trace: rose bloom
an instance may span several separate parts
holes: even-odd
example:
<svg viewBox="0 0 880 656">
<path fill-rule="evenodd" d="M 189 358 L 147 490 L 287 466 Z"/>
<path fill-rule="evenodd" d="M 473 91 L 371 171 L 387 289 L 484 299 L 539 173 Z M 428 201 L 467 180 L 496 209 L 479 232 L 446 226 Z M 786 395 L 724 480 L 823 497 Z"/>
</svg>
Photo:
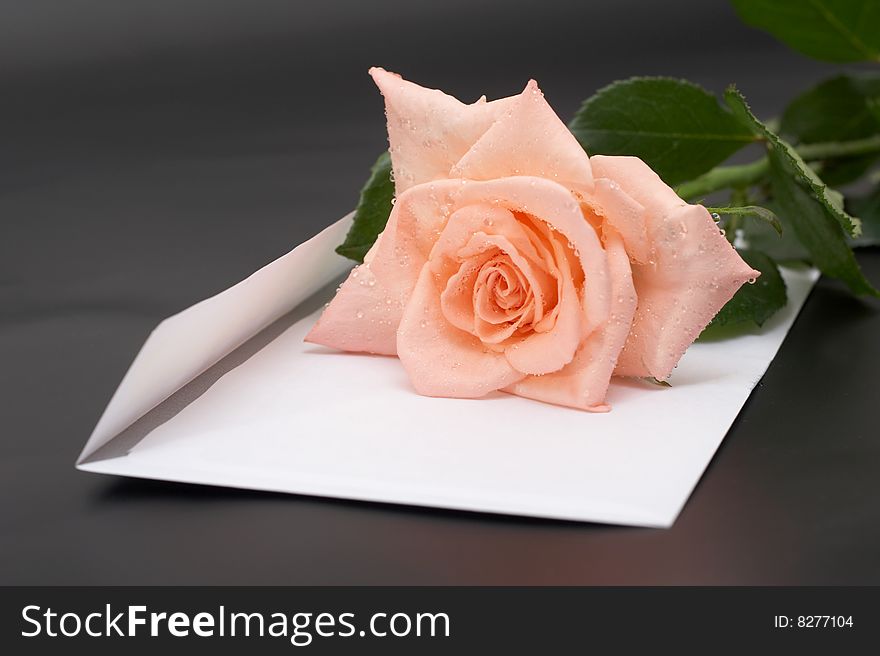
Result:
<svg viewBox="0 0 880 656">
<path fill-rule="evenodd" d="M 534 80 L 519 95 L 490 102 L 484 97 L 469 106 L 439 91 L 421 87 L 376 67 L 369 71 L 384 96 L 396 197 L 387 225 L 361 265 L 354 269 L 305 340 L 338 349 L 398 356 L 418 393 L 431 396 L 471 398 L 499 390 L 530 398 L 591 411 L 608 411 L 605 397 L 612 375 L 666 379 L 691 342 L 745 281 L 758 277 L 722 235 L 704 206 L 686 204 L 640 158 L 588 155 L 545 100 Z"/>
</svg>

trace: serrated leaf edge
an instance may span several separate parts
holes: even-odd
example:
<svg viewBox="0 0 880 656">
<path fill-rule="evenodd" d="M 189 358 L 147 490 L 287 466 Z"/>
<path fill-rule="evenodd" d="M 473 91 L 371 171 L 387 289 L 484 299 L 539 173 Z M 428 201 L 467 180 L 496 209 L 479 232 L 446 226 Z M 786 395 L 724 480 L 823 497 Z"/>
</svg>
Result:
<svg viewBox="0 0 880 656">
<path fill-rule="evenodd" d="M 861 221 L 856 217 L 851 216 L 835 205 L 829 195 L 830 189 L 815 175 L 796 151 L 793 146 L 771 130 L 755 116 L 745 98 L 735 85 L 729 85 L 724 94 L 725 101 L 733 112 L 734 116 L 739 117 L 742 123 L 767 142 L 767 146 L 786 158 L 796 172 L 798 181 L 807 186 L 830 214 L 835 217 L 846 233 L 853 237 L 858 237 L 861 233 Z M 747 120 L 743 120 L 738 109 L 742 110 Z M 742 104 L 739 108 L 735 107 L 731 102 Z"/>
</svg>

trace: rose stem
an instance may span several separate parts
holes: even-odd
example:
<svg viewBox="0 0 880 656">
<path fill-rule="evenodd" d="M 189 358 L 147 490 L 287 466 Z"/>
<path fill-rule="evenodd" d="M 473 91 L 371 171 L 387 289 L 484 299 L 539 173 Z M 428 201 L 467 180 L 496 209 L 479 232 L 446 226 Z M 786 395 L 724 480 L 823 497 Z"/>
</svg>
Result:
<svg viewBox="0 0 880 656">
<path fill-rule="evenodd" d="M 745 187 L 751 186 L 765 177 L 769 169 L 769 162 L 766 156 L 749 164 L 717 167 L 691 181 L 681 184 L 676 190 L 679 196 L 686 200 L 702 197 L 710 193 L 728 188 Z M 806 161 L 831 159 L 880 152 L 880 134 L 864 139 L 839 142 L 804 144 L 796 147 L 798 154 Z"/>
</svg>

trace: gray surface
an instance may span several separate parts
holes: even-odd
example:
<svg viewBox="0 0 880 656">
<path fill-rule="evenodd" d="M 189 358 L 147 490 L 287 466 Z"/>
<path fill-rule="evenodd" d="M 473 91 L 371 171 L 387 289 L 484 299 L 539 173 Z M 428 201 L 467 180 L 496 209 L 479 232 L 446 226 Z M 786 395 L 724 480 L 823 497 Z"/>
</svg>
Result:
<svg viewBox="0 0 880 656">
<path fill-rule="evenodd" d="M 880 583 L 880 439 L 876 436 L 879 304 L 851 299 L 836 284 L 822 281 L 674 528 L 665 532 L 424 510 L 108 478 L 76 472 L 72 462 L 141 343 L 158 320 L 236 282 L 352 208 L 368 166 L 385 142 L 381 101 L 365 72 L 375 63 L 469 99 L 515 93 L 533 76 L 566 119 L 593 89 L 616 78 L 636 74 L 669 74 L 693 79 L 716 91 L 735 79 L 760 113 L 773 115 L 791 93 L 837 68 L 811 62 L 737 23 L 725 2 L 518 2 L 406 2 L 138 2 L 36 0 L 0 4 L 0 378 L 0 583 Z M 880 252 L 859 255 L 870 277 L 880 283 Z"/>
</svg>

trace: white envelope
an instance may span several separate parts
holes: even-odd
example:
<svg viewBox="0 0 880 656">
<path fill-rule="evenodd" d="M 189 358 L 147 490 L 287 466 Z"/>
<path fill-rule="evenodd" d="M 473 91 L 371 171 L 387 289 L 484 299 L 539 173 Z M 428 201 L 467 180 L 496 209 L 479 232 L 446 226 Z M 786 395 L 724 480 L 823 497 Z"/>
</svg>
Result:
<svg viewBox="0 0 880 656">
<path fill-rule="evenodd" d="M 337 353 L 302 340 L 351 263 L 333 253 L 350 226 L 351 214 L 235 286 L 161 322 L 146 341 L 114 395 L 77 461 L 79 470 L 117 475 L 341 498 L 583 521 L 662 527 L 671 526 L 741 408 L 773 358 L 819 274 L 815 270 L 784 271 L 790 303 L 757 333 L 691 347 L 672 376 L 670 389 L 615 378 L 609 391 L 610 414 L 592 414 L 497 393 L 480 400 L 438 399 L 416 395 L 396 358 Z"/>
</svg>

